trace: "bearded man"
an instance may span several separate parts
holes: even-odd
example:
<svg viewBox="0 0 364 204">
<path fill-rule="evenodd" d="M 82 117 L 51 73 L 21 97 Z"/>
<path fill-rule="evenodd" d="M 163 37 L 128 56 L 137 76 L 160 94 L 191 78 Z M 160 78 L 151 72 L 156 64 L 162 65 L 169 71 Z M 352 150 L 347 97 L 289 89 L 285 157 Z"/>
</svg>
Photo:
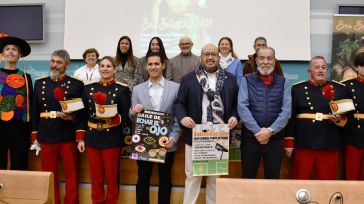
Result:
<svg viewBox="0 0 364 204">
<path fill-rule="evenodd" d="M 257 52 L 256 62 L 258 71 L 244 76 L 239 90 L 238 99 L 238 113 L 245 127 L 242 131 L 241 152 L 243 178 L 255 178 L 261 158 L 263 158 L 264 166 L 265 178 L 270 179 L 279 179 L 281 162 L 283 150 L 283 142 L 284 134 L 283 129 L 286 125 L 291 115 L 291 97 L 290 86 L 285 78 L 277 74 L 274 70 L 276 61 L 274 48 L 268 47 L 262 47 Z"/>
</svg>

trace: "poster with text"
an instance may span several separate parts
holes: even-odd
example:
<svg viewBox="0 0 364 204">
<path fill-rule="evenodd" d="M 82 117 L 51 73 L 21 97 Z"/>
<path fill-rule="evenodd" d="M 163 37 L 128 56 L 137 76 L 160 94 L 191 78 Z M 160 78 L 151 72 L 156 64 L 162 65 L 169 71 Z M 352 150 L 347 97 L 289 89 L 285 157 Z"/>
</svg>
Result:
<svg viewBox="0 0 364 204">
<path fill-rule="evenodd" d="M 126 159 L 128 159 L 130 156 L 132 148 L 132 125 L 131 123 L 129 124 L 124 124 L 123 127 L 123 137 L 121 150 L 120 157 Z"/>
<path fill-rule="evenodd" d="M 130 158 L 136 160 L 142 160 L 146 161 L 164 163 L 167 150 L 165 145 L 169 138 L 168 138 L 171 128 L 171 121 L 172 123 L 171 114 L 167 113 L 147 110 L 142 113 L 138 113 L 135 122 L 135 130 L 132 136 L 131 141 L 132 142 Z"/>
<path fill-rule="evenodd" d="M 227 124 L 197 124 L 193 129 L 192 154 L 193 174 L 194 176 L 213 175 L 228 175 L 229 157 L 229 129 Z"/>
<path fill-rule="evenodd" d="M 235 128 L 230 131 L 229 149 L 229 161 L 241 161 L 241 151 L 240 147 L 241 141 L 241 136 L 242 128 L 241 123 L 239 126 Z"/>
<path fill-rule="evenodd" d="M 356 75 L 357 70 L 353 62 L 354 57 L 358 54 L 364 52 L 364 15 L 335 15 L 333 21 L 332 53 L 331 66 L 332 64 L 331 73 L 331 79 L 337 81 L 344 81 L 352 78 L 356 78 L 357 74 Z"/>
</svg>

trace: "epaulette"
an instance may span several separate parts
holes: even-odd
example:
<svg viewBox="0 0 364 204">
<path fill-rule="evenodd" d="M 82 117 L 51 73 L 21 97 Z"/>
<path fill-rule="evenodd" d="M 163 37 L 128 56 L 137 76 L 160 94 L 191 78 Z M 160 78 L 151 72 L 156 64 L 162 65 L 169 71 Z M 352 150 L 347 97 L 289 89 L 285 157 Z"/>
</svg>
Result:
<svg viewBox="0 0 364 204">
<path fill-rule="evenodd" d="M 49 76 L 43 76 L 36 78 L 36 80 L 44 79 L 48 77 Z"/>
<path fill-rule="evenodd" d="M 120 82 L 115 82 L 115 83 L 123 86 L 128 87 L 128 85 L 124 83 Z"/>
<path fill-rule="evenodd" d="M 305 82 L 307 82 L 303 80 L 301 81 L 300 81 L 296 83 L 293 84 L 292 86 L 293 86 L 304 83 Z"/>
<path fill-rule="evenodd" d="M 339 85 L 346 86 L 346 85 L 340 82 L 333 80 L 332 81 L 332 82 L 338 84 Z"/>
<path fill-rule="evenodd" d="M 342 83 L 349 81 L 350 80 L 356 79 L 354 78 L 348 78 L 350 79 L 346 79 L 339 82 Z"/>
</svg>

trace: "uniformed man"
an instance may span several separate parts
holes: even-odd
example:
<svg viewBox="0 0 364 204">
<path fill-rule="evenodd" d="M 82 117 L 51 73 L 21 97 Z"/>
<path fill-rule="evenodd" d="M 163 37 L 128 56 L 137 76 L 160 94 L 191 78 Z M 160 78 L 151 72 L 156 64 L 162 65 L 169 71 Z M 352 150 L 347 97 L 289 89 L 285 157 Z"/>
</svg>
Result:
<svg viewBox="0 0 364 204">
<path fill-rule="evenodd" d="M 61 156 L 65 172 L 66 188 L 64 203 L 78 203 L 77 176 L 77 152 L 75 140 L 76 133 L 81 134 L 85 132 L 80 129 L 81 125 L 77 120 L 78 112 L 68 113 L 63 112 L 59 101 L 76 98 L 82 98 L 83 87 L 83 82 L 68 76 L 65 72 L 70 65 L 70 58 L 67 50 L 57 50 L 52 53 L 50 64 L 50 76 L 36 80 L 35 84 L 32 114 L 32 140 L 34 145 L 39 142 L 42 150 L 41 157 L 41 163 L 42 171 L 51 171 L 54 175 L 55 204 L 60 202 L 59 197 L 58 170 L 58 157 Z"/>
<path fill-rule="evenodd" d="M 348 123 L 345 129 L 345 171 L 346 179 L 351 180 L 364 180 L 364 115 L 364 52 L 357 54 L 354 58 L 353 63 L 357 69 L 358 75 L 356 78 L 348 80 L 343 82 L 346 86 L 347 93 L 354 103 L 356 111 L 352 114 L 348 115 Z"/>
<path fill-rule="evenodd" d="M 287 127 L 288 136 L 294 137 L 294 142 L 287 146 L 288 142 L 286 144 L 286 152 L 289 157 L 292 153 L 293 147 L 295 147 L 293 165 L 293 179 L 310 179 L 314 170 L 316 170 L 316 178 L 321 180 L 328 179 L 332 180 L 336 178 L 339 156 L 339 151 L 342 145 L 341 136 L 341 130 L 346 122 L 346 117 L 332 114 L 330 109 L 329 102 L 335 100 L 341 99 L 345 97 L 345 92 L 344 85 L 333 81 L 331 82 L 327 81 L 327 64 L 324 58 L 320 56 L 316 56 L 311 59 L 308 73 L 310 80 L 295 84 L 292 88 L 292 116 Z M 288 137 L 285 141 L 290 141 Z"/>
</svg>

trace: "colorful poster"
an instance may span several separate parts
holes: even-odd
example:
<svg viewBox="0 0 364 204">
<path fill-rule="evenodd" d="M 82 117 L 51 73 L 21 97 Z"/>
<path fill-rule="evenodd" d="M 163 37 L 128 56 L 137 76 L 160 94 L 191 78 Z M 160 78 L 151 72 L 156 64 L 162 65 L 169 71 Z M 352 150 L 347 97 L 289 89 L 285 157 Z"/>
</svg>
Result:
<svg viewBox="0 0 364 204">
<path fill-rule="evenodd" d="M 353 63 L 353 57 L 359 53 L 364 52 L 364 15 L 335 15 L 333 25 L 332 52 L 332 58 L 331 62 L 332 66 L 331 73 L 331 79 L 337 81 L 341 81 L 356 77 L 356 69 Z"/>
<path fill-rule="evenodd" d="M 193 176 L 214 175 L 228 175 L 229 157 L 229 129 L 227 124 L 197 124 L 195 128 L 193 128 L 192 154 L 193 170 Z"/>
<path fill-rule="evenodd" d="M 237 127 L 231 130 L 230 132 L 229 149 L 229 161 L 241 161 L 241 151 L 240 147 L 241 141 L 241 134 L 242 128 L 240 124 L 239 127 Z"/>
<path fill-rule="evenodd" d="M 130 159 L 149 161 L 154 162 L 164 163 L 167 150 L 165 147 L 165 143 L 169 140 L 168 136 L 170 132 L 172 119 L 170 114 L 161 112 L 147 110 L 142 113 L 138 113 L 135 122 L 135 130 L 133 135 L 131 139 L 132 141 L 131 152 Z"/>
</svg>

